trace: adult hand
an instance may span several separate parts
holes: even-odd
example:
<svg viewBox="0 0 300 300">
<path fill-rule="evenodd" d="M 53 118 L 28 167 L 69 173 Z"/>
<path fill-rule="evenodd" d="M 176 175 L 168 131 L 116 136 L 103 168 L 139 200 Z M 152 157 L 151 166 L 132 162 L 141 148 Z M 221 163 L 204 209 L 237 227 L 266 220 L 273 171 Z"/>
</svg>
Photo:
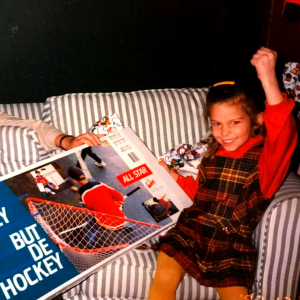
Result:
<svg viewBox="0 0 300 300">
<path fill-rule="evenodd" d="M 66 150 L 69 150 L 84 144 L 88 144 L 86 145 L 91 146 L 101 145 L 101 143 L 100 138 L 106 135 L 103 134 L 97 135 L 93 133 L 85 133 L 76 137 L 70 136 L 68 136 L 64 138 L 64 134 L 58 135 L 55 140 L 56 147 L 60 147 Z"/>
</svg>

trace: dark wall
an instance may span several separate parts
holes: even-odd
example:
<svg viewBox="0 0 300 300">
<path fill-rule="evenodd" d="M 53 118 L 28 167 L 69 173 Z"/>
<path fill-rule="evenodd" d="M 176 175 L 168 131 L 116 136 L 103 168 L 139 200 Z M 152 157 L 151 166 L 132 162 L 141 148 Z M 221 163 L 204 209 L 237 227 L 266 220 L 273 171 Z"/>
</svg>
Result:
<svg viewBox="0 0 300 300">
<path fill-rule="evenodd" d="M 292 9 L 296 8 L 295 12 L 297 17 L 297 21 L 293 21 L 288 19 L 283 13 L 284 4 L 284 0 L 272 0 L 272 18 L 270 19 L 269 32 L 268 36 L 267 43 L 270 48 L 275 49 L 281 55 L 285 62 L 291 61 L 294 62 L 300 62 L 300 25 L 299 12 L 300 8 L 295 4 L 290 8 Z"/>
<path fill-rule="evenodd" d="M 269 0 L 236 1 L 220 0 L 169 0 L 125 0 L 89 0 L 85 1 L 73 0 L 1 0 L 0 5 L 0 85 L 1 93 L 0 102 L 42 102 L 50 96 L 76 92 L 104 92 L 137 90 L 141 89 L 207 86 L 219 80 L 226 80 L 236 71 L 243 73 L 248 66 L 251 55 L 264 41 L 262 26 L 268 17 Z"/>
</svg>

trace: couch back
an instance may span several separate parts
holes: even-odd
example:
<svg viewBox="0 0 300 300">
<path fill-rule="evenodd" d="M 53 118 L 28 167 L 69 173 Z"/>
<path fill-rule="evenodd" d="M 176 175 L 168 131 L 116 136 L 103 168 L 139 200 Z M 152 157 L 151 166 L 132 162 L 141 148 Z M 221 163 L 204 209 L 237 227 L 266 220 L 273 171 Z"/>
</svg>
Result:
<svg viewBox="0 0 300 300">
<path fill-rule="evenodd" d="M 141 91 L 126 93 L 102 93 L 68 94 L 61 96 L 56 96 L 48 98 L 45 103 L 17 104 L 0 104 L 0 111 L 22 118 L 41 119 L 68 134 L 75 136 L 87 132 L 92 125 L 103 117 L 117 113 L 124 126 L 132 128 L 156 156 L 163 154 L 177 144 L 186 143 L 194 144 L 206 135 L 209 130 L 208 120 L 203 116 L 208 88 L 195 89 L 166 89 Z M 7 174 L 47 157 L 53 153 L 47 153 L 39 143 L 37 134 L 31 130 L 14 126 L 0 126 L 0 176 Z"/>
<path fill-rule="evenodd" d="M 130 126 L 152 151 L 156 156 L 161 155 L 177 144 L 184 143 L 188 143 L 193 144 L 200 140 L 209 130 L 208 120 L 203 116 L 208 88 L 201 89 L 169 89 L 140 91 L 128 93 L 107 93 L 79 94 L 69 94 L 62 96 L 48 98 L 44 106 L 43 113 L 43 120 L 56 127 L 68 134 L 77 135 L 88 131 L 94 122 L 100 120 L 102 116 L 111 115 L 116 112 L 125 127 Z"/>
</svg>

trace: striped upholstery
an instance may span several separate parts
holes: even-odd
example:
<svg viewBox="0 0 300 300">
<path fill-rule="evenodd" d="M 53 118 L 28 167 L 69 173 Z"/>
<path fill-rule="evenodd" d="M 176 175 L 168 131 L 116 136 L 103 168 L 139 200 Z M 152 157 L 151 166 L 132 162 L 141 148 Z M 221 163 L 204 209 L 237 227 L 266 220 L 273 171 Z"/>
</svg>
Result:
<svg viewBox="0 0 300 300">
<path fill-rule="evenodd" d="M 299 248 L 300 238 L 300 186 L 299 178 L 291 172 L 281 188 L 276 194 L 274 200 L 262 219 L 253 236 L 254 242 L 258 248 L 259 252 L 259 258 L 257 267 L 256 278 L 253 288 L 252 299 L 262 299 L 257 296 L 263 296 L 263 299 L 286 299 L 283 297 L 289 297 L 294 300 L 296 300 L 296 296 L 299 276 L 300 263 L 300 252 Z M 74 300 L 87 300 L 96 299 L 101 300 L 134 299 L 145 299 L 149 289 L 149 282 L 154 274 L 156 254 L 154 251 L 144 252 L 134 250 L 103 269 L 85 281 L 80 286 L 81 293 L 78 293 L 78 286 L 63 295 L 63 299 Z M 195 280 L 187 275 L 181 283 L 177 291 L 176 299 L 203 300 L 219 299 L 215 289 L 199 286 Z M 133 292 L 130 288 L 136 287 Z"/>
<path fill-rule="evenodd" d="M 24 128 L 17 126 L 0 126 L 0 176 L 7 174 L 34 163 L 46 158 L 50 157 L 50 155 L 39 143 L 38 136 L 35 131 L 30 129 Z"/>
<path fill-rule="evenodd" d="M 205 97 L 208 89 L 167 89 L 124 93 L 98 94 L 74 94 L 48 98 L 43 110 L 43 120 L 70 134 L 76 135 L 87 131 L 93 123 L 103 116 L 116 112 L 125 126 L 131 126 L 154 153 L 157 157 L 175 145 L 185 142 L 192 144 L 199 140 L 208 130 L 208 122 L 202 115 L 205 103 Z M 296 175 L 290 174 L 284 184 L 276 194 L 271 204 L 253 235 L 253 240 L 259 250 L 256 279 L 253 289 L 253 297 L 262 296 L 266 299 L 272 299 L 288 297 L 295 300 L 299 276 L 300 258 L 299 244 L 300 240 L 300 181 Z M 137 300 L 146 299 L 155 266 L 156 252 L 143 252 L 134 250 L 120 258 L 63 295 L 63 299 L 74 300 L 120 300 L 126 299 Z M 201 300 L 219 299 L 215 289 L 211 288 L 200 287 L 191 277 L 186 276 L 178 289 L 176 299 Z M 13 106 L 7 105 L 0 105 L 0 110 L 25 118 L 31 114 L 34 118 L 40 117 L 41 105 L 34 106 L 31 111 L 30 104 L 22 105 L 18 104 Z"/>
<path fill-rule="evenodd" d="M 0 126 L 0 176 L 10 173 L 45 158 L 49 157 L 49 153 L 46 152 L 44 148 L 40 146 L 37 134 L 33 130 L 15 126 Z M 29 119 L 41 119 L 44 105 L 43 103 L 24 103 L 20 104 L 0 104 L 0 111 L 20 118 Z"/>
<path fill-rule="evenodd" d="M 0 104 L 0 111 L 7 113 L 7 114 L 15 116 L 24 119 L 41 119 L 43 111 L 44 103 L 21 103 L 17 104 Z"/>
<path fill-rule="evenodd" d="M 111 264 L 105 267 L 100 271 L 92 276 L 81 284 L 81 289 L 84 293 L 75 294 L 78 290 L 73 289 L 63 295 L 63 298 L 66 298 L 74 300 L 85 300 L 96 299 L 101 300 L 132 299 L 146 300 L 148 295 L 150 286 L 155 270 L 157 253 L 151 250 L 149 251 L 141 251 L 133 250 Z M 219 299 L 219 298 L 215 289 L 207 288 L 201 286 L 190 276 L 185 276 L 178 288 L 176 295 L 176 300 L 184 300 L 182 299 L 195 300 L 204 299 L 208 300 Z M 202 298 L 198 298 L 200 294 Z"/>
<path fill-rule="evenodd" d="M 257 287 L 257 295 L 264 295 L 264 299 L 286 299 L 283 297 L 289 297 L 292 299 L 296 299 L 297 288 L 299 279 L 300 257 L 300 186 L 299 177 L 292 172 L 276 194 L 272 203 L 267 210 L 255 232 L 255 239 L 259 249 L 259 258 L 257 268 L 257 273 L 256 278 L 258 282 Z"/>
<path fill-rule="evenodd" d="M 87 132 L 91 125 L 103 116 L 117 113 L 125 127 L 130 126 L 153 152 L 157 156 L 163 154 L 173 146 L 179 144 L 186 142 L 193 144 L 206 134 L 209 128 L 207 119 L 203 117 L 203 108 L 205 104 L 205 99 L 208 89 L 173 89 L 141 91 L 129 93 L 93 94 L 73 94 L 48 98 L 44 108 L 43 120 L 69 134 L 76 135 Z"/>
</svg>

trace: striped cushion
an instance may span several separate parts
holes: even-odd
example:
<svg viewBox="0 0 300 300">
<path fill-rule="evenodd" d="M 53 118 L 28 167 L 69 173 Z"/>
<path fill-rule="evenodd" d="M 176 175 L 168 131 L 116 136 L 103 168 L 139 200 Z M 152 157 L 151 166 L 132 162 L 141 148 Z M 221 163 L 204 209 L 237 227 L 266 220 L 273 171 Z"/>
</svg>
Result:
<svg viewBox="0 0 300 300">
<path fill-rule="evenodd" d="M 208 119 L 203 117 L 203 109 L 205 105 L 205 100 L 208 89 L 204 88 L 202 89 L 172 89 L 140 91 L 128 93 L 113 93 L 105 94 L 101 93 L 87 94 L 72 94 L 56 97 L 48 98 L 45 104 L 43 114 L 43 120 L 53 125 L 62 131 L 73 135 L 77 135 L 86 132 L 94 122 L 99 120 L 102 116 L 117 113 L 125 127 L 130 126 L 153 152 L 157 156 L 161 155 L 174 145 L 188 142 L 192 144 L 198 141 L 209 131 Z"/>
<path fill-rule="evenodd" d="M 50 157 L 50 154 L 40 145 L 37 133 L 34 130 L 17 126 L 0 126 L 0 176 L 16 171 L 23 167 L 27 166 L 34 163 L 46 158 Z"/>
<path fill-rule="evenodd" d="M 78 286 L 63 295 L 63 299 L 74 300 L 86 300 L 90 299 L 105 300 L 130 299 L 135 300 L 146 300 L 148 295 L 150 286 L 154 275 L 156 264 L 157 252 L 151 250 L 143 251 L 133 250 L 102 269 L 102 270 L 90 277 L 79 286 L 82 293 L 78 293 Z M 176 300 L 196 300 L 203 299 L 208 300 L 219 299 L 215 289 L 207 288 L 200 286 L 191 276 L 186 275 L 178 287 L 176 295 Z M 158 240 L 152 239 L 152 243 Z"/>
<path fill-rule="evenodd" d="M 29 165 L 49 156 L 45 151 L 44 148 L 39 145 L 38 137 L 34 130 L 24 128 L 16 126 L 0 126 L 0 176 L 13 172 L 25 166 Z M 25 119 L 41 119 L 44 105 L 43 103 L 20 103 L 18 104 L 0 104 L 0 111 L 1 111 L 14 116 Z"/>
<path fill-rule="evenodd" d="M 42 119 L 42 118 L 44 103 L 20 103 L 16 104 L 0 104 L 0 111 L 19 118 L 24 119 Z"/>
<path fill-rule="evenodd" d="M 297 290 L 299 278 L 300 264 L 300 253 L 299 249 L 300 239 L 300 184 L 299 177 L 291 172 L 285 181 L 274 197 L 274 199 L 268 208 L 255 232 L 255 240 L 259 251 L 256 277 L 257 283 L 257 295 L 261 295 L 266 299 L 286 299 L 283 297 L 289 297 L 292 299 L 296 299 Z"/>
</svg>

